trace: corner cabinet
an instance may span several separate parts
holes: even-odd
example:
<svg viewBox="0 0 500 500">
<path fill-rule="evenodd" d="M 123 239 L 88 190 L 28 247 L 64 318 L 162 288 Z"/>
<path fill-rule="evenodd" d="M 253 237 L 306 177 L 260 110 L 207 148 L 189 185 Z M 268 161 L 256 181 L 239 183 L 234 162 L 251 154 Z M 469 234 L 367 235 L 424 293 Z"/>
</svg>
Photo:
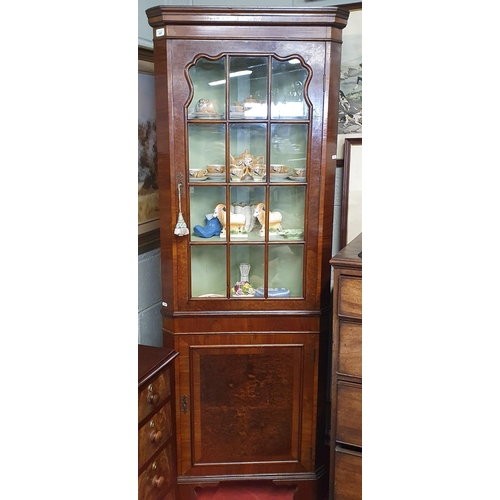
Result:
<svg viewBox="0 0 500 500">
<path fill-rule="evenodd" d="M 332 239 L 341 38 L 349 13 L 341 8 L 242 8 L 157 6 L 146 11 L 154 36 L 157 148 L 159 186 L 164 347 L 172 347 L 180 354 L 176 365 L 178 490 L 181 498 L 193 498 L 202 488 L 233 480 L 272 481 L 296 486 L 295 499 L 312 500 L 326 481 L 328 452 L 325 446 L 328 354 L 331 319 L 330 260 Z"/>
</svg>

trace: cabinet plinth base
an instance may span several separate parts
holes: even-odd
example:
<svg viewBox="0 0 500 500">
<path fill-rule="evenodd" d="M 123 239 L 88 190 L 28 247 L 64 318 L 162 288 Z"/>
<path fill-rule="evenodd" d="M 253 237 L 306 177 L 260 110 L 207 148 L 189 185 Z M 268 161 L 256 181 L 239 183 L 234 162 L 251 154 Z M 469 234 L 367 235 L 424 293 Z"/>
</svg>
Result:
<svg viewBox="0 0 500 500">
<path fill-rule="evenodd" d="M 252 495 L 256 497 L 265 499 L 269 497 L 278 500 L 315 500 L 317 496 L 317 479 L 314 473 L 302 474 L 263 475 L 219 476 L 209 476 L 199 477 L 179 476 L 177 487 L 180 500 L 225 500 L 247 497 L 244 495 Z"/>
</svg>

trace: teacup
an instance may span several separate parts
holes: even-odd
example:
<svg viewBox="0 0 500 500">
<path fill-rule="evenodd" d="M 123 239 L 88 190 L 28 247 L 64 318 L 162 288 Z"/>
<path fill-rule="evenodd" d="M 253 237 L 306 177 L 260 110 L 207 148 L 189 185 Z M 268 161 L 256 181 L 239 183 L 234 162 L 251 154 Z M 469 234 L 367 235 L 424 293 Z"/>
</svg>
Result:
<svg viewBox="0 0 500 500">
<path fill-rule="evenodd" d="M 237 166 L 233 164 L 230 168 L 230 172 L 231 180 L 236 181 L 241 181 L 242 177 L 246 174 L 246 168 Z"/>
<path fill-rule="evenodd" d="M 212 114 L 216 112 L 214 106 L 214 104 L 208 99 L 200 99 L 197 103 L 195 107 L 195 111 L 198 113 L 207 113 Z"/>
<path fill-rule="evenodd" d="M 266 174 L 266 166 L 257 165 L 252 167 L 250 173 L 252 176 L 254 180 L 262 180 L 265 178 Z"/>
<path fill-rule="evenodd" d="M 207 172 L 207 170 L 205 169 L 196 169 L 192 168 L 194 169 L 189 169 L 189 174 L 190 178 L 202 178 L 206 176 Z"/>
<path fill-rule="evenodd" d="M 289 172 L 289 168 L 287 165 L 279 164 L 272 164 L 271 167 L 271 172 L 274 173 L 287 173 Z"/>
<path fill-rule="evenodd" d="M 294 168 L 293 171 L 293 176 L 296 177 L 305 177 L 306 169 L 304 168 Z"/>
<path fill-rule="evenodd" d="M 207 171 L 209 174 L 213 174 L 218 173 L 223 174 L 225 171 L 225 165 L 221 164 L 214 164 L 210 165 L 207 165 Z"/>
</svg>

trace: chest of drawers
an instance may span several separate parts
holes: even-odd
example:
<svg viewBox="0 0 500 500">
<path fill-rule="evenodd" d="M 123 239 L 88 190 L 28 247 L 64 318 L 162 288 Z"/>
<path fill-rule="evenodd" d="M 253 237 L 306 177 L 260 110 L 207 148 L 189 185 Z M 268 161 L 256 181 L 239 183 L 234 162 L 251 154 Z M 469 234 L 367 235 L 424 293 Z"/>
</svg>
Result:
<svg viewBox="0 0 500 500">
<path fill-rule="evenodd" d="M 362 458 L 362 260 L 359 256 L 362 249 L 362 236 L 361 234 L 330 260 L 334 273 L 333 300 L 333 341 L 332 364 L 332 397 L 330 487 L 330 500 L 361 500 Z"/>
<path fill-rule="evenodd" d="M 174 379 L 173 360 L 178 354 L 170 349 L 139 345 L 138 350 L 138 472 L 139 500 L 176 500 L 176 466 L 174 396 Z"/>
</svg>

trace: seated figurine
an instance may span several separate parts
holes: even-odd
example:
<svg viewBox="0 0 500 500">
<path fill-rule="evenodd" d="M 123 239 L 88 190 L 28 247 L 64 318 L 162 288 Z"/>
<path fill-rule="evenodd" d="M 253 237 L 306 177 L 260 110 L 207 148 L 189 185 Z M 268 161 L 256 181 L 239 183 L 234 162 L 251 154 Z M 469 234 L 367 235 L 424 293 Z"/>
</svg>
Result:
<svg viewBox="0 0 500 500">
<path fill-rule="evenodd" d="M 221 224 L 218 218 L 213 216 L 211 213 L 205 216 L 206 220 L 206 224 L 204 227 L 200 225 L 196 225 L 193 229 L 193 233 L 197 236 L 205 238 L 208 238 L 216 235 L 220 235 L 222 228 Z"/>
</svg>

